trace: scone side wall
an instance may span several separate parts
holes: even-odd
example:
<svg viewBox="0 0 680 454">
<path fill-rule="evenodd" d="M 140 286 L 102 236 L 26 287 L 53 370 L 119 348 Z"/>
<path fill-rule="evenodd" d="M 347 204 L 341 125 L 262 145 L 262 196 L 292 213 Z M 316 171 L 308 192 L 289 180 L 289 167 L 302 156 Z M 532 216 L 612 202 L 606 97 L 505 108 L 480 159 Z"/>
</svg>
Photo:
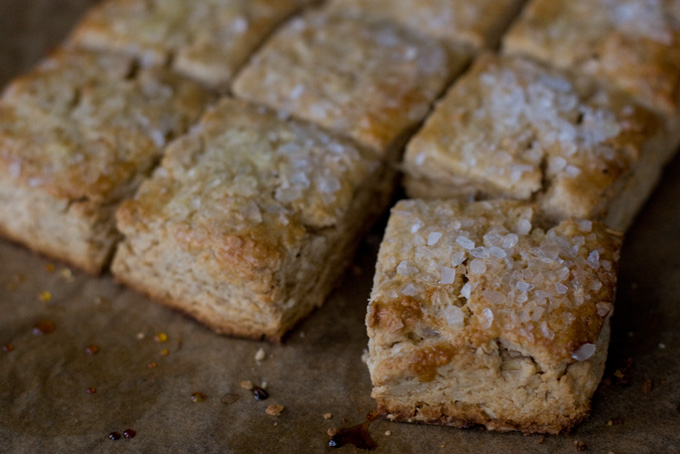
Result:
<svg viewBox="0 0 680 454">
<path fill-rule="evenodd" d="M 296 322 L 322 303 L 351 259 L 361 237 L 385 208 L 394 186 L 395 171 L 376 157 L 374 153 L 304 122 L 281 118 L 274 112 L 241 100 L 223 99 L 192 131 L 169 146 L 161 166 L 142 187 L 134 199 L 123 204 L 118 213 L 118 227 L 126 236 L 114 260 L 113 272 L 117 279 L 148 295 L 154 300 L 188 313 L 220 333 L 278 341 Z M 301 160 L 307 160 L 307 175 L 294 165 Z"/>
<path fill-rule="evenodd" d="M 393 209 L 379 254 L 375 279 L 366 321 L 369 335 L 369 369 L 380 411 L 388 419 L 460 426 L 479 423 L 492 430 L 515 430 L 554 433 L 570 429 L 588 415 L 592 396 L 603 373 L 609 339 L 609 322 L 613 309 L 620 236 L 591 221 L 565 221 L 548 231 L 531 227 L 536 209 L 522 202 L 506 201 L 463 203 L 452 201 L 429 201 L 412 200 L 399 202 Z M 495 264 L 506 269 L 505 278 L 495 279 Z"/>
</svg>

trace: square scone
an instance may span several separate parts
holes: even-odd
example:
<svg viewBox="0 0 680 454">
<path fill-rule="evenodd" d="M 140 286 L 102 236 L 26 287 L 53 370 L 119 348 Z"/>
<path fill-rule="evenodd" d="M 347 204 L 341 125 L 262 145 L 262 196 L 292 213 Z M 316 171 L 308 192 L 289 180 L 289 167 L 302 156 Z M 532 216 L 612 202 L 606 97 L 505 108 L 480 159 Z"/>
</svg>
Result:
<svg viewBox="0 0 680 454">
<path fill-rule="evenodd" d="M 593 76 L 606 85 L 613 85 L 632 95 L 641 102 L 670 116 L 680 125 L 680 30 L 680 0 L 531 0 L 505 37 L 503 46 L 506 53 L 525 54 L 559 67 L 568 68 Z"/>
<path fill-rule="evenodd" d="M 453 76 L 463 69 L 469 59 L 468 54 L 448 52 L 437 40 L 415 34 L 390 23 L 349 17 L 326 10 L 314 10 L 292 20 L 274 34 L 237 76 L 233 87 L 234 95 L 317 124 L 327 129 L 349 137 L 384 154 L 403 145 L 404 138 L 428 113 L 432 102 L 444 89 Z"/>
<path fill-rule="evenodd" d="M 93 50 L 121 52 L 138 58 L 144 66 L 169 64 L 178 72 L 196 80 L 211 88 L 226 90 L 235 73 L 273 29 L 303 6 L 316 0 L 205 0 L 197 1 L 175 0 L 150 1 L 144 0 L 107 0 L 90 10 L 81 23 L 76 28 L 68 41 L 73 45 Z"/>
<path fill-rule="evenodd" d="M 117 214 L 118 226 L 125 238 L 118 248 L 112 267 L 113 273 L 118 280 L 148 295 L 154 300 L 188 314 L 220 333 L 278 341 L 293 324 L 323 302 L 351 258 L 361 234 L 386 206 L 395 172 L 382 164 L 375 152 L 354 145 L 350 140 L 338 139 L 315 126 L 281 117 L 265 108 L 239 100 L 226 99 L 209 111 L 192 131 L 169 146 L 161 165 L 141 187 L 135 198 L 123 204 Z"/>
<path fill-rule="evenodd" d="M 494 201 L 476 202 L 403 200 L 393 208 L 381 247 L 366 322 L 370 339 L 367 360 L 379 413 L 390 420 L 467 427 L 480 424 L 490 430 L 556 433 L 570 429 L 590 413 L 590 401 L 603 373 L 609 340 L 609 319 L 612 314 L 621 239 L 598 222 L 567 220 L 548 230 L 539 227 L 536 208 L 521 201 Z"/>
<path fill-rule="evenodd" d="M 116 55 L 101 55 L 87 52 L 58 50 L 26 75 L 16 79 L 7 87 L 0 101 L 0 233 L 38 252 L 63 260 L 93 274 L 100 272 L 110 259 L 114 245 L 119 238 L 115 226 L 114 211 L 122 199 L 131 196 L 159 158 L 166 140 L 182 133 L 201 116 L 209 97 L 202 87 L 161 70 L 140 70 L 130 58 Z"/>
<path fill-rule="evenodd" d="M 330 0 L 331 8 L 346 14 L 391 21 L 418 32 L 438 39 L 453 47 L 462 44 L 474 51 L 496 48 L 503 33 L 519 12 L 525 0 L 479 0 L 474 2 L 459 0 Z"/>
<path fill-rule="evenodd" d="M 577 77 L 524 58 L 484 55 L 477 60 L 471 69 L 455 83 L 407 147 L 404 166 L 407 190 L 410 196 L 419 198 L 456 197 L 463 199 L 509 198 L 536 202 L 548 218 L 554 221 L 575 217 L 604 221 L 610 227 L 625 231 L 659 179 L 663 166 L 675 150 L 669 143 L 668 133 L 658 115 L 636 104 L 626 95 L 600 87 L 589 78 Z"/>
</svg>

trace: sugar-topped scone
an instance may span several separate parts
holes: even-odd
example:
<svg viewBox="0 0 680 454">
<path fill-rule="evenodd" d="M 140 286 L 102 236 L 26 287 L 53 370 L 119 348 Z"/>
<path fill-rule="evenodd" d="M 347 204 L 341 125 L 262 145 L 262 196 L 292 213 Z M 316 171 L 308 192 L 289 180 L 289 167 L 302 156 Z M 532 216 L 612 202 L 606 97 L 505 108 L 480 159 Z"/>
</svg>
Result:
<svg viewBox="0 0 680 454">
<path fill-rule="evenodd" d="M 388 23 L 353 18 L 322 10 L 309 12 L 290 21 L 271 38 L 238 75 L 233 88 L 237 96 L 318 124 L 328 129 L 352 138 L 382 153 L 399 146 L 405 137 L 427 114 L 433 101 L 443 90 L 454 75 L 462 69 L 468 60 L 467 54 L 448 53 L 438 41 L 418 35 Z"/>
<path fill-rule="evenodd" d="M 98 273 L 109 259 L 118 236 L 115 227 L 114 212 L 121 199 L 131 196 L 160 156 L 166 140 L 182 133 L 200 117 L 209 99 L 207 93 L 199 86 L 161 70 L 139 70 L 129 57 L 59 50 L 44 60 L 31 72 L 15 80 L 7 87 L 0 101 L 0 231 L 5 236 L 20 242 L 37 251 L 71 263 L 91 273 Z"/>
<path fill-rule="evenodd" d="M 135 198 L 124 203 L 117 214 L 118 226 L 125 237 L 118 250 L 111 269 L 118 280 L 148 295 L 155 300 L 189 314 L 218 332 L 247 337 L 279 340 L 294 323 L 324 301 L 335 281 L 351 258 L 361 234 L 385 207 L 394 173 L 381 163 L 376 153 L 356 146 L 350 140 L 338 139 L 314 126 L 281 117 L 265 108 L 237 100 L 224 99 L 215 109 L 209 111 L 192 131 L 169 146 L 161 165 L 141 187 Z"/>
<path fill-rule="evenodd" d="M 72 45 L 95 50 L 122 52 L 138 58 L 143 65 L 158 65 L 171 64 L 175 70 L 210 87 L 225 90 L 234 74 L 263 40 L 271 33 L 274 28 L 303 6 L 316 0 L 205 0 L 197 1 L 175 0 L 106 0 L 91 10 L 73 32 L 69 40 Z"/>
<path fill-rule="evenodd" d="M 330 0 L 331 7 L 348 14 L 392 21 L 421 33 L 434 37 L 454 46 L 464 44 L 475 50 L 496 47 L 503 32 L 520 10 L 524 0 L 478 0 L 473 2 L 464 0 Z"/>
<path fill-rule="evenodd" d="M 404 164 L 408 194 L 413 197 L 506 198 L 535 201 L 550 220 L 558 221 L 572 216 L 603 221 L 612 228 L 625 230 L 658 180 L 662 169 L 674 150 L 668 142 L 668 134 L 657 114 L 636 104 L 625 95 L 599 87 L 588 78 L 571 76 L 560 70 L 550 69 L 528 59 L 486 55 L 479 58 L 468 72 L 456 82 L 408 146 Z"/>
<path fill-rule="evenodd" d="M 591 398 L 603 374 L 609 339 L 609 319 L 613 310 L 621 238 L 597 222 L 567 220 L 546 231 L 536 225 L 536 208 L 520 201 L 477 202 L 402 200 L 393 208 L 381 247 L 366 321 L 369 335 L 368 365 L 374 387 L 372 394 L 383 417 L 393 420 L 459 426 L 484 425 L 488 430 L 557 433 L 571 428 L 589 414 Z"/>
<path fill-rule="evenodd" d="M 529 55 L 559 67 L 569 68 L 595 77 L 607 85 L 613 85 L 635 96 L 638 100 L 675 118 L 680 118 L 680 0 L 531 0 L 504 39 L 505 52 Z"/>
</svg>

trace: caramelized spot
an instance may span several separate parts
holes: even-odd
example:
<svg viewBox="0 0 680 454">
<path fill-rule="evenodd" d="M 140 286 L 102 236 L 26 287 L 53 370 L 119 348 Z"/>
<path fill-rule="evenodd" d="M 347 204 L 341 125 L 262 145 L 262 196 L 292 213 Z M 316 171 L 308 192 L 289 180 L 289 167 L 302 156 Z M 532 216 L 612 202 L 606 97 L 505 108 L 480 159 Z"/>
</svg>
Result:
<svg viewBox="0 0 680 454">
<path fill-rule="evenodd" d="M 199 391 L 200 392 L 194 392 L 190 397 L 193 403 L 199 403 L 204 402 L 207 396 L 203 393 Z"/>
<path fill-rule="evenodd" d="M 153 369 L 157 367 L 157 364 L 155 362 L 152 362 L 148 363 L 147 367 L 151 369 Z"/>
<path fill-rule="evenodd" d="M 367 415 L 366 421 L 361 424 L 347 428 L 339 429 L 329 429 L 328 433 L 331 438 L 328 443 L 328 447 L 339 448 L 347 444 L 351 444 L 360 449 L 367 450 L 373 450 L 377 448 L 377 444 L 372 438 L 369 431 L 369 427 L 371 423 L 377 416 L 377 412 L 372 412 Z"/>
<path fill-rule="evenodd" d="M 168 338 L 167 334 L 163 332 L 160 332 L 154 336 L 154 341 L 160 343 L 162 343 L 167 342 Z"/>
<path fill-rule="evenodd" d="M 374 328 L 383 325 L 388 331 L 393 332 L 398 331 L 404 327 L 412 327 L 421 319 L 423 315 L 420 303 L 412 297 L 408 296 L 404 296 L 398 301 L 394 301 L 387 303 L 376 303 L 373 315 L 369 321 L 369 327 Z"/>
<path fill-rule="evenodd" d="M 421 382 L 427 382 L 433 380 L 439 367 L 448 364 L 451 360 L 454 354 L 450 347 L 438 346 L 427 347 L 414 353 L 411 358 L 410 363 L 413 370 L 419 377 Z"/>
<path fill-rule="evenodd" d="M 257 400 L 261 400 L 259 401 L 266 400 L 269 396 L 269 395 L 266 390 L 260 387 L 254 386 L 252 389 L 253 397 Z"/>
<path fill-rule="evenodd" d="M 87 389 L 87 393 L 89 394 L 93 394 L 96 393 L 96 388 L 92 387 L 88 387 Z"/>
<path fill-rule="evenodd" d="M 111 432 L 108 436 L 109 439 L 113 441 L 119 440 L 121 437 L 120 433 L 116 432 Z"/>
<path fill-rule="evenodd" d="M 56 327 L 54 323 L 50 320 L 45 319 L 38 322 L 34 327 L 32 331 L 34 335 L 41 335 L 48 334 L 54 331 Z"/>
</svg>

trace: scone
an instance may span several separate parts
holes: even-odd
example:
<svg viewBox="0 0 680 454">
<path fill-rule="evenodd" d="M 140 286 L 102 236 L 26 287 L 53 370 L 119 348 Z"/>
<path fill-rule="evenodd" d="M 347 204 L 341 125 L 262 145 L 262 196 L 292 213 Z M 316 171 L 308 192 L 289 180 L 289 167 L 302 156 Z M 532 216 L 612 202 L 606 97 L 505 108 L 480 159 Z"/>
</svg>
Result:
<svg viewBox="0 0 680 454">
<path fill-rule="evenodd" d="M 462 44 L 466 45 L 474 52 L 485 48 L 489 49 L 497 46 L 504 31 L 520 10 L 525 0 L 477 0 L 473 2 L 464 0 L 330 0 L 330 7 L 347 14 L 391 21 L 420 33 L 434 37 L 453 47 Z"/>
<path fill-rule="evenodd" d="M 603 374 L 609 338 L 609 319 L 612 313 L 621 238 L 610 233 L 600 222 L 567 220 L 548 230 L 538 227 L 535 207 L 520 201 L 473 202 L 407 200 L 398 203 L 392 211 L 380 252 L 366 321 L 369 335 L 368 363 L 379 413 L 392 420 L 466 427 L 479 424 L 490 430 L 556 433 L 570 429 L 589 414 L 590 400 Z"/>
<path fill-rule="evenodd" d="M 278 341 L 294 323 L 324 301 L 336 280 L 350 260 L 361 235 L 386 206 L 394 172 L 383 165 L 377 154 L 308 124 L 283 118 L 267 109 L 238 100 L 224 99 L 217 107 L 209 111 L 192 131 L 169 146 L 161 165 L 141 187 L 134 199 L 124 203 L 117 214 L 118 226 L 125 238 L 118 248 L 111 270 L 118 280 L 148 295 L 154 300 L 187 313 L 220 333 Z"/>
<path fill-rule="evenodd" d="M 470 57 L 463 53 L 450 53 L 436 40 L 415 34 L 389 23 L 352 18 L 325 10 L 314 10 L 292 20 L 274 34 L 238 75 L 232 88 L 236 96 L 274 109 L 317 124 L 327 129 L 349 137 L 384 154 L 402 147 L 404 140 L 429 112 L 431 104 L 444 89 L 453 76 L 463 69 Z"/>
<path fill-rule="evenodd" d="M 663 166 L 675 151 L 669 140 L 669 135 L 658 115 L 636 104 L 623 94 L 600 87 L 589 78 L 574 76 L 524 58 L 501 57 L 488 54 L 477 59 L 470 71 L 458 80 L 436 107 L 424 126 L 408 144 L 404 163 L 407 190 L 410 196 L 423 198 L 452 197 L 467 199 L 507 198 L 534 201 L 551 220 L 559 221 L 573 216 L 602 221 L 614 229 L 625 231 L 659 179 Z"/>
<path fill-rule="evenodd" d="M 317 0 L 204 0 L 198 1 L 176 0 L 149 1 L 144 0 L 107 0 L 92 9 L 75 29 L 69 40 L 71 45 L 95 50 L 121 52 L 138 58 L 143 65 L 170 65 L 177 71 L 198 81 L 211 88 L 226 90 L 234 74 L 263 40 L 271 33 L 274 28 L 303 6 Z"/>
<path fill-rule="evenodd" d="M 98 273 L 108 262 L 118 235 L 115 228 L 114 212 L 121 200 L 132 195 L 142 180 L 159 159 L 166 140 L 182 133 L 200 117 L 209 98 L 206 92 L 196 84 L 182 80 L 162 70 L 140 70 L 129 57 L 58 50 L 29 73 L 13 81 L 0 98 L 0 233 L 38 252 L 66 261 L 91 273 Z"/>
<path fill-rule="evenodd" d="M 559 67 L 568 68 L 593 76 L 606 85 L 613 85 L 631 94 L 640 101 L 676 119 L 680 118 L 680 0 L 531 0 L 503 40 L 504 52 L 525 54 Z"/>
</svg>

